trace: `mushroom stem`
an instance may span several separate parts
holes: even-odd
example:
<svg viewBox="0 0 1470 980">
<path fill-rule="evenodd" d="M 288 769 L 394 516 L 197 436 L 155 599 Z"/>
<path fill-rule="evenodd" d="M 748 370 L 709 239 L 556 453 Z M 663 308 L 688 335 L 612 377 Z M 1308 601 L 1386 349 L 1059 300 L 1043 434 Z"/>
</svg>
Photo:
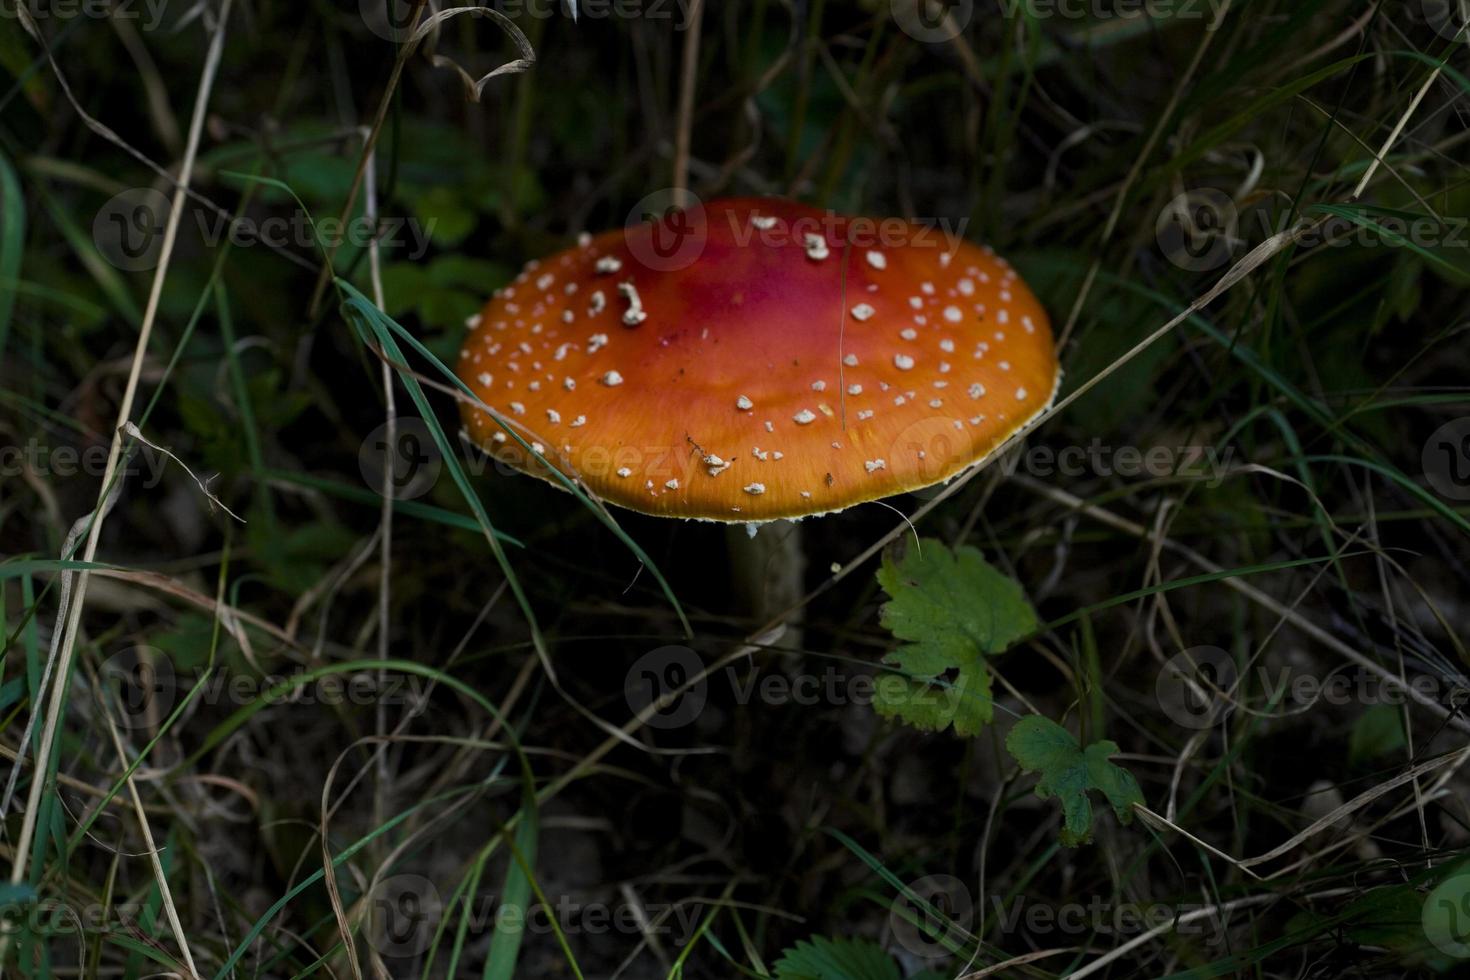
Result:
<svg viewBox="0 0 1470 980">
<path fill-rule="evenodd" d="M 757 626 L 762 626 L 796 606 L 804 594 L 805 557 L 799 523 L 787 519 L 758 525 L 730 525 L 727 529 L 727 543 L 730 555 L 732 586 L 738 611 L 753 618 Z M 800 648 L 801 644 L 802 611 L 798 609 L 787 620 L 783 646 Z M 749 533 L 753 527 L 758 533 Z"/>
</svg>

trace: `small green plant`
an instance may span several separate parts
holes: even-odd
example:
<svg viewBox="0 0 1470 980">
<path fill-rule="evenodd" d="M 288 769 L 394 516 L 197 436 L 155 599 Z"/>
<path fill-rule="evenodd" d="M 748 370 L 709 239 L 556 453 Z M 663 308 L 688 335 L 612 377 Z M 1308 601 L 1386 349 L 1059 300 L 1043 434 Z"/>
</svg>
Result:
<svg viewBox="0 0 1470 980">
<path fill-rule="evenodd" d="M 775 965 L 774 980 L 898 980 L 902 975 L 898 965 L 878 944 L 863 940 L 837 939 L 815 936 L 808 940 L 799 941 L 792 948 L 785 950 L 782 957 Z M 940 975 L 931 970 L 913 976 L 909 980 L 940 980 Z"/>
<path fill-rule="evenodd" d="M 896 671 L 879 682 L 874 704 L 878 712 L 929 732 L 952 728 L 959 735 L 974 736 L 994 719 L 988 658 L 999 654 L 1038 629 L 1037 617 L 1019 584 L 989 564 L 977 549 L 966 546 L 951 549 L 940 540 L 926 539 L 897 557 L 887 553 L 876 577 L 891 599 L 881 610 L 882 625 L 908 644 L 885 656 L 884 663 Z M 1108 761 L 1119 749 L 1112 741 L 1096 741 L 1083 748 L 1072 734 L 1052 720 L 1035 715 L 1020 719 L 1005 741 L 1006 747 L 1024 771 L 1042 774 L 1036 790 L 1041 798 L 1057 797 L 1063 808 L 1062 843 L 1071 847 L 1091 841 L 1092 813 L 1089 790 L 1101 791 L 1124 824 L 1130 821 L 1132 805 L 1144 802 L 1138 783 L 1128 771 Z"/>
<path fill-rule="evenodd" d="M 1135 778 L 1125 769 L 1109 761 L 1119 748 L 1110 740 L 1095 741 L 1083 748 L 1072 734 L 1056 722 L 1038 715 L 1020 719 L 1006 738 L 1006 748 L 1025 772 L 1037 772 L 1042 775 L 1035 792 L 1042 798 L 1056 797 L 1062 805 L 1064 817 L 1060 838 L 1063 844 L 1073 846 L 1091 841 L 1092 807 L 1087 793 L 1092 790 L 1100 791 L 1112 806 L 1121 823 L 1131 822 L 1133 804 L 1143 803 L 1142 792 Z"/>
<path fill-rule="evenodd" d="M 898 719 L 923 730 L 942 731 L 952 725 L 957 735 L 974 736 L 993 719 L 993 704 L 987 658 L 1001 653 L 1037 628 L 1037 618 L 1019 585 L 988 564 L 978 550 L 968 547 L 951 549 L 938 540 L 926 539 L 897 559 L 886 554 L 877 579 L 892 600 L 882 608 L 881 623 L 898 638 L 910 642 L 887 655 L 883 662 L 896 670 L 879 684 L 874 706 L 883 716 Z"/>
</svg>

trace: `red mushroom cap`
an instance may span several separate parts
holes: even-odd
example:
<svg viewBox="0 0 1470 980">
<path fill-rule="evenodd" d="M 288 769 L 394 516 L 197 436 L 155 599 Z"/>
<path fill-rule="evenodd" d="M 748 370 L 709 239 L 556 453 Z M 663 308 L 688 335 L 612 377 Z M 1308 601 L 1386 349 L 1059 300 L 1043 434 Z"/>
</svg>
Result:
<svg viewBox="0 0 1470 980">
<path fill-rule="evenodd" d="M 577 246 L 532 264 L 487 304 L 464 343 L 457 372 L 469 387 L 552 463 L 607 501 L 650 515 L 753 523 L 828 512 L 945 481 L 985 457 L 1051 405 L 1060 377 L 1046 311 L 1006 261 L 989 251 L 914 222 L 843 217 L 780 199 L 732 199 L 582 240 Z M 544 477 L 549 475 L 484 409 L 466 403 L 463 417 L 471 438 L 499 458 Z"/>
</svg>

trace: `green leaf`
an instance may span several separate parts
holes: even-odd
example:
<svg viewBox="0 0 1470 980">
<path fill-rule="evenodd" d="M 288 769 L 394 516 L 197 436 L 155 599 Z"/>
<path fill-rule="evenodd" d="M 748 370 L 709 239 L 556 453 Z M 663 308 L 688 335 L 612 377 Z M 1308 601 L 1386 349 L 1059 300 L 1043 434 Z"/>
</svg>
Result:
<svg viewBox="0 0 1470 980">
<path fill-rule="evenodd" d="M 1354 765 L 1359 765 L 1398 749 L 1403 748 L 1406 744 L 1400 716 L 1400 708 L 1391 704 L 1379 704 L 1369 708 L 1360 715 L 1354 723 L 1349 742 L 1349 762 Z"/>
<path fill-rule="evenodd" d="M 523 788 L 522 819 L 516 829 L 500 905 L 501 914 L 496 917 L 494 932 L 483 974 L 484 980 L 513 980 L 523 937 L 532 890 L 532 877 L 539 839 L 539 818 L 533 784 L 528 781 Z"/>
<path fill-rule="evenodd" d="M 997 654 L 1037 629 L 1037 618 L 1019 585 L 987 563 L 978 550 L 965 546 L 952 550 L 938 540 L 926 539 L 897 560 L 887 553 L 877 579 L 892 600 L 882 608 L 881 623 L 899 639 L 910 642 L 883 658 L 896 672 L 880 678 L 873 704 L 882 716 L 900 719 L 922 730 L 941 731 L 952 724 L 957 735 L 975 735 L 992 719 L 993 710 L 986 656 Z"/>
<path fill-rule="evenodd" d="M 18 176 L 7 157 L 0 152 L 0 354 L 3 354 L 19 283 L 25 236 L 25 204 Z"/>
<path fill-rule="evenodd" d="M 478 218 L 473 209 L 456 191 L 447 187 L 438 186 L 428 189 L 413 202 L 416 215 L 436 245 L 442 248 L 453 248 L 462 242 L 476 227 Z"/>
<path fill-rule="evenodd" d="M 861 940 L 833 939 L 818 936 L 800 942 L 786 951 L 775 965 L 775 980 L 901 980 L 897 964 L 875 943 Z"/>
<path fill-rule="evenodd" d="M 1117 744 L 1107 740 L 1095 742 L 1082 749 L 1074 736 L 1060 725 L 1040 715 L 1030 715 L 1018 722 L 1006 738 L 1006 747 L 1024 771 L 1042 773 L 1035 792 L 1042 798 L 1057 797 L 1062 804 L 1064 819 L 1060 837 L 1063 845 L 1074 846 L 1091 841 L 1092 809 L 1088 791 L 1100 790 L 1112 806 L 1120 822 L 1127 823 L 1132 819 L 1131 805 L 1143 803 L 1143 796 L 1137 781 L 1127 770 L 1108 761 L 1118 750 Z"/>
</svg>

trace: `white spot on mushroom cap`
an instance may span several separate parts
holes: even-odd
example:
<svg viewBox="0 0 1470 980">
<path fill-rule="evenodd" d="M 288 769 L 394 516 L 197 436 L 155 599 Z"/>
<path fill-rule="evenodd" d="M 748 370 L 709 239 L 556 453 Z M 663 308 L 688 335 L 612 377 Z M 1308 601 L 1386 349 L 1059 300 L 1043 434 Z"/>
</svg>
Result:
<svg viewBox="0 0 1470 980">
<path fill-rule="evenodd" d="M 641 299 L 635 285 L 630 280 L 618 284 L 618 290 L 620 294 L 628 304 L 628 309 L 623 313 L 622 322 L 627 326 L 636 326 L 647 320 L 647 314 L 642 305 Z"/>
<path fill-rule="evenodd" d="M 843 364 L 850 367 L 858 366 L 859 362 L 858 357 L 854 354 L 849 353 L 843 357 Z"/>
<path fill-rule="evenodd" d="M 598 259 L 595 264 L 595 269 L 598 274 L 613 274 L 621 270 L 622 266 L 622 262 L 614 256 L 605 256 Z"/>
<path fill-rule="evenodd" d="M 915 365 L 915 359 L 911 356 L 904 354 L 897 354 L 894 358 L 894 365 L 900 370 L 911 370 Z"/>
<path fill-rule="evenodd" d="M 743 488 L 744 492 L 753 495 L 759 495 L 764 493 L 766 488 L 762 483 L 752 483 Z"/>
<path fill-rule="evenodd" d="M 736 402 L 737 408 L 741 410 L 751 410 L 753 407 L 753 403 L 751 399 L 743 394 L 737 397 Z"/>
<path fill-rule="evenodd" d="M 825 237 L 814 233 L 806 233 L 803 238 L 807 257 L 813 261 L 822 261 L 829 257 L 830 251 Z"/>
<path fill-rule="evenodd" d="M 632 475 L 632 470 L 627 467 L 621 467 L 616 472 L 620 478 L 627 478 Z"/>
<path fill-rule="evenodd" d="M 875 315 L 876 311 L 872 306 L 866 303 L 860 303 L 853 307 L 851 311 L 853 318 L 861 322 L 865 322 L 870 319 Z"/>
<path fill-rule="evenodd" d="M 886 463 L 884 459 L 880 458 L 869 461 L 865 461 L 864 465 L 866 472 L 870 474 L 882 469 L 886 468 Z"/>
<path fill-rule="evenodd" d="M 665 487 L 669 490 L 677 490 L 679 486 L 679 482 L 677 478 L 668 480 L 665 484 Z"/>
<path fill-rule="evenodd" d="M 887 262 L 886 257 L 882 252 L 875 250 L 868 250 L 865 257 L 868 264 L 873 268 L 881 271 L 887 267 Z"/>
<path fill-rule="evenodd" d="M 800 425 L 807 425 L 814 421 L 817 417 L 814 413 L 807 409 L 803 409 L 793 416 L 793 420 Z"/>
<path fill-rule="evenodd" d="M 619 372 L 614 369 L 603 374 L 600 379 L 601 383 L 610 387 L 617 386 L 623 383 L 623 378 Z"/>
</svg>

